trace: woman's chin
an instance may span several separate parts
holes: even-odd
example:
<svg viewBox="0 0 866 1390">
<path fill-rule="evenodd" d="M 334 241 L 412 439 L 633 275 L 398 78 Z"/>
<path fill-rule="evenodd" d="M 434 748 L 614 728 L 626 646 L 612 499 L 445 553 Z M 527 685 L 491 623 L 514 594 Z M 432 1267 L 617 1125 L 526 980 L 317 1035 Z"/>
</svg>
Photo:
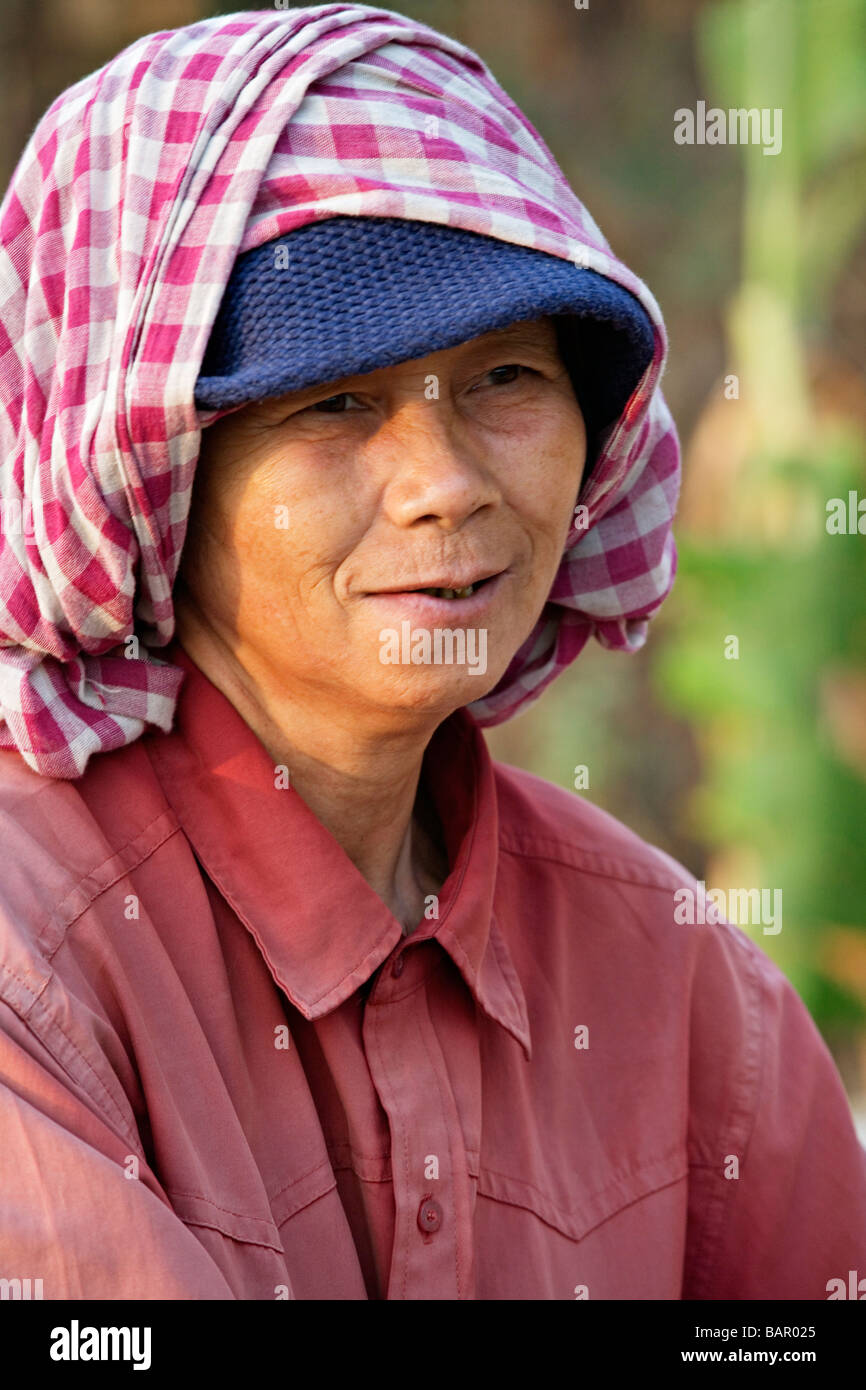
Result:
<svg viewBox="0 0 866 1390">
<path fill-rule="evenodd" d="M 395 668 L 376 683 L 374 702 L 379 706 L 421 715 L 428 714 L 443 718 L 457 709 L 483 697 L 498 683 L 504 669 L 486 667 L 483 671 L 470 668 L 410 666 Z"/>
</svg>

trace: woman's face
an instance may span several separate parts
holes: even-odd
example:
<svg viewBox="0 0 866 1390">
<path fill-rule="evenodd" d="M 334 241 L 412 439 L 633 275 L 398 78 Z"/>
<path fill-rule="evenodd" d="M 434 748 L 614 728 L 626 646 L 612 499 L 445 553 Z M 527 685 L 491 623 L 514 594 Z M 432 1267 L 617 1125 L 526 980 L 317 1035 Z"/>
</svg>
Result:
<svg viewBox="0 0 866 1390">
<path fill-rule="evenodd" d="M 558 566 L 578 495 L 586 454 L 584 423 L 549 318 L 515 324 L 419 359 L 246 406 L 204 430 L 176 601 L 179 640 L 184 641 L 185 603 L 221 637 L 244 668 L 275 683 L 287 698 L 329 703 L 340 718 L 365 716 L 385 729 L 396 714 L 439 719 L 493 689 L 541 613 Z M 444 598 L 417 592 L 428 587 L 460 588 L 485 580 L 472 597 Z"/>
</svg>

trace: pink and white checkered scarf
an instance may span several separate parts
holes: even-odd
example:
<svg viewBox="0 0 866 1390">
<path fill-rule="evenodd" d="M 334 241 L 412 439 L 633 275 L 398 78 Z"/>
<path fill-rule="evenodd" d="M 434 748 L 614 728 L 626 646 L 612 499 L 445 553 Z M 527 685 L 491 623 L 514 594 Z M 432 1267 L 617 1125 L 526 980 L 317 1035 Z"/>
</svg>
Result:
<svg viewBox="0 0 866 1390">
<path fill-rule="evenodd" d="M 412 19 L 371 6 L 334 3 L 304 9 L 244 11 L 145 36 L 58 97 L 34 128 L 0 209 L 0 748 L 17 749 L 34 770 L 52 778 L 80 777 L 91 754 L 131 743 L 150 726 L 170 730 L 183 673 L 156 655 L 173 637 L 172 589 L 180 559 L 202 429 L 227 411 L 197 412 L 192 395 L 211 327 L 237 254 L 325 215 L 393 216 L 444 223 L 556 255 L 609 276 L 641 299 L 655 327 L 655 355 L 589 478 L 546 608 L 496 689 L 469 707 L 482 726 L 501 722 L 532 701 L 594 635 L 605 647 L 633 651 L 644 643 L 648 621 L 672 586 L 677 561 L 671 526 L 680 481 L 678 440 L 659 387 L 667 346 L 661 314 L 651 293 L 617 258 L 571 189 L 543 140 L 472 50 Z"/>
</svg>

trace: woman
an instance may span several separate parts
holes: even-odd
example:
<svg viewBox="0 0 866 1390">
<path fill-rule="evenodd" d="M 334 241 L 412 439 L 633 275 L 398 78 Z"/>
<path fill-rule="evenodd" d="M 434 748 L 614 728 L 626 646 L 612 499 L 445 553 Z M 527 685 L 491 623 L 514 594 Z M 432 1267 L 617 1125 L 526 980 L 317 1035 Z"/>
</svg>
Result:
<svg viewBox="0 0 866 1390">
<path fill-rule="evenodd" d="M 593 636 L 612 649 L 636 650 L 672 582 L 679 446 L 659 387 L 667 341 L 653 296 L 612 253 L 540 138 L 476 55 L 450 39 L 391 11 L 334 5 L 219 17 L 143 39 L 58 98 L 34 131 L 0 211 L 3 346 L 2 481 L 7 517 L 0 560 L 0 820 L 6 866 L 0 889 L 1 1264 L 8 1279 L 41 1278 L 45 1299 L 826 1298 L 830 1281 L 866 1258 L 866 1174 L 841 1081 L 804 1007 L 775 965 L 734 926 L 679 926 L 676 896 L 696 887 L 686 870 L 590 804 L 490 758 L 479 727 L 508 719 L 537 697 Z"/>
</svg>

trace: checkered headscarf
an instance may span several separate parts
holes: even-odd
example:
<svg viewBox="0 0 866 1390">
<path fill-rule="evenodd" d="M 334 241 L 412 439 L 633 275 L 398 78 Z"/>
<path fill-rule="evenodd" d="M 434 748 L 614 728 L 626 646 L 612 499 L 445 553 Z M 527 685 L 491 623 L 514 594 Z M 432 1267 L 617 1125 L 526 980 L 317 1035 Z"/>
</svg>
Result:
<svg viewBox="0 0 866 1390">
<path fill-rule="evenodd" d="M 546 252 L 602 273 L 637 296 L 655 327 L 655 355 L 590 474 L 544 613 L 495 689 L 469 707 L 482 726 L 502 722 L 534 699 L 594 635 L 605 647 L 633 651 L 644 643 L 648 621 L 672 586 L 677 561 L 671 526 L 680 481 L 678 438 L 659 385 L 668 346 L 659 307 L 646 287 L 618 260 L 568 184 L 543 140 L 471 49 L 397 12 L 338 2 L 305 9 L 246 11 L 143 37 L 55 99 L 29 138 L 0 209 L 0 748 L 17 749 L 32 768 L 49 777 L 80 777 L 91 754 L 131 743 L 150 726 L 170 730 L 183 673 L 156 654 L 173 636 L 172 590 L 180 559 L 202 429 L 226 412 L 195 409 L 195 379 L 237 255 L 326 215 L 391 216 L 447 224 Z"/>
</svg>

